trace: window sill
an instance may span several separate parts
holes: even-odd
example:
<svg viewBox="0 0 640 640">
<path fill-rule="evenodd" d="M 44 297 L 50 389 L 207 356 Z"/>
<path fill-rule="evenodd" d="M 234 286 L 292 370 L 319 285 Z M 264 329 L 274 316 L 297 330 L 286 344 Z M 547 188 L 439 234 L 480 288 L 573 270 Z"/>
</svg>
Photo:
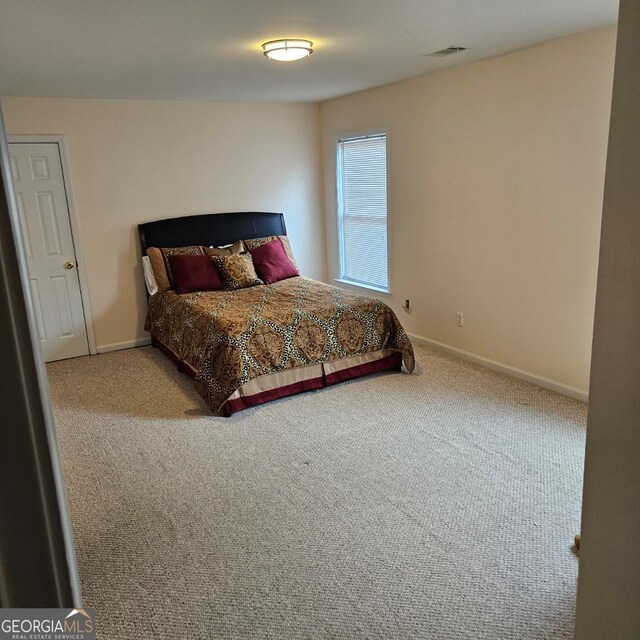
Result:
<svg viewBox="0 0 640 640">
<path fill-rule="evenodd" d="M 361 283 L 354 282 L 346 279 L 335 278 L 334 281 L 335 282 L 359 289 L 364 289 L 368 291 L 374 292 L 381 295 L 387 296 L 391 296 L 390 290 L 377 287 L 372 285 L 368 285 Z"/>
</svg>

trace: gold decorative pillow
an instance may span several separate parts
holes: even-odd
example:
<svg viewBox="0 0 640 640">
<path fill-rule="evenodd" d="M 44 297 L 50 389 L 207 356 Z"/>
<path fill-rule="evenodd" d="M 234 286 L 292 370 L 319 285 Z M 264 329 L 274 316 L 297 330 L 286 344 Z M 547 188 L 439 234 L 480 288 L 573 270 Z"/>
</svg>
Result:
<svg viewBox="0 0 640 640">
<path fill-rule="evenodd" d="M 264 282 L 257 276 L 251 255 L 247 253 L 239 255 L 219 256 L 215 256 L 211 258 L 219 273 L 226 289 L 235 290 L 264 284 Z"/>
<path fill-rule="evenodd" d="M 160 292 L 175 288 L 175 280 L 173 274 L 173 270 L 170 263 L 169 256 L 174 255 L 204 255 L 204 249 L 200 246 L 189 246 L 185 247 L 163 248 L 152 247 L 147 249 L 147 256 L 149 257 L 158 288 Z"/>
<path fill-rule="evenodd" d="M 288 237 L 289 236 L 284 235 L 282 236 L 273 236 L 244 240 L 244 245 L 246 246 L 247 250 L 254 249 L 271 241 L 277 237 L 280 239 L 284 247 L 286 253 L 293 266 L 297 268 L 297 264 L 294 257 Z"/>
<path fill-rule="evenodd" d="M 204 250 L 207 255 L 212 257 L 216 256 L 220 256 L 239 255 L 245 252 L 244 245 L 242 241 L 237 241 L 231 245 L 226 246 L 222 247 L 204 247 Z"/>
</svg>

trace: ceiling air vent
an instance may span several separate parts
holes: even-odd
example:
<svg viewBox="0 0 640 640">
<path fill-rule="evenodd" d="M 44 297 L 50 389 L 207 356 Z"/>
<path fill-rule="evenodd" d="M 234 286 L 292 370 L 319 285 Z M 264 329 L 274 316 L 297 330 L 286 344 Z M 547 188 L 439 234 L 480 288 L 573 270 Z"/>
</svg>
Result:
<svg viewBox="0 0 640 640">
<path fill-rule="evenodd" d="M 443 57 L 458 53 L 467 49 L 466 47 L 456 46 L 451 46 L 446 48 L 426 55 L 430 57 Z"/>
</svg>

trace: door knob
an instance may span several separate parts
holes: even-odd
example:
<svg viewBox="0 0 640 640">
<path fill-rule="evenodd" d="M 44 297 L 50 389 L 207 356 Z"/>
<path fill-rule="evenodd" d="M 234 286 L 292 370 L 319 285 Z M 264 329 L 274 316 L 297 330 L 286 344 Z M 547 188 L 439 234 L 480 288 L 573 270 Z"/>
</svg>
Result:
<svg viewBox="0 0 640 640">
<path fill-rule="evenodd" d="M 70 270 L 74 268 L 74 263 L 70 261 L 66 261 L 68 262 L 65 262 L 64 267 L 66 270 Z"/>
</svg>

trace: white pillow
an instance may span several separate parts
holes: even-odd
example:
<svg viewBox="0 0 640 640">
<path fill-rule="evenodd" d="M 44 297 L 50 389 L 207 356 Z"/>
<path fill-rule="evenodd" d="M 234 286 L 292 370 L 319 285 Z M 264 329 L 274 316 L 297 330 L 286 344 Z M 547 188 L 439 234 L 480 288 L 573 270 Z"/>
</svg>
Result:
<svg viewBox="0 0 640 640">
<path fill-rule="evenodd" d="M 212 249 L 216 249 L 222 251 L 228 251 L 232 255 L 238 255 L 246 252 L 244 245 L 242 241 L 237 241 L 230 244 L 225 245 L 217 246 L 212 245 L 207 248 Z M 212 255 L 211 253 L 207 255 Z"/>
<path fill-rule="evenodd" d="M 153 295 L 158 292 L 158 287 L 149 257 L 144 255 L 142 259 L 145 283 L 149 295 Z"/>
</svg>

